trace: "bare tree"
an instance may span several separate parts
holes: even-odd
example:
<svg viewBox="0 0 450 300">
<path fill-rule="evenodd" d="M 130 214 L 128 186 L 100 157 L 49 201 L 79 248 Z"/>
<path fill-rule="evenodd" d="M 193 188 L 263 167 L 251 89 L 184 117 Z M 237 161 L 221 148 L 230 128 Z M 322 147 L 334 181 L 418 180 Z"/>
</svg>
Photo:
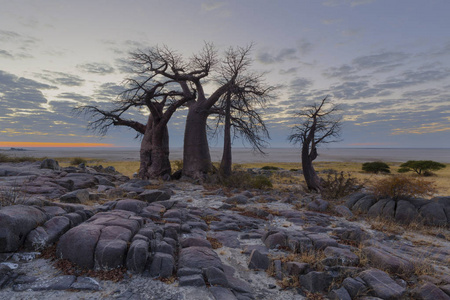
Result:
<svg viewBox="0 0 450 300">
<path fill-rule="evenodd" d="M 217 105 L 211 110 L 217 113 L 216 132 L 219 124 L 223 124 L 224 138 L 223 154 L 220 166 L 221 173 L 225 176 L 231 175 L 232 159 L 232 139 L 240 135 L 252 146 L 253 150 L 262 153 L 267 144 L 266 140 L 270 137 L 262 116 L 258 113 L 257 108 L 263 109 L 267 101 L 272 98 L 272 92 L 276 88 L 265 83 L 263 79 L 264 73 L 257 74 L 248 72 L 248 68 L 252 62 L 248 54 L 251 49 L 251 45 L 245 48 L 240 47 L 236 48 L 229 48 L 226 54 L 226 59 L 222 69 L 222 80 L 219 78 L 219 82 L 225 80 L 235 74 L 239 66 L 244 66 L 240 71 L 227 91 L 221 98 Z"/>
<path fill-rule="evenodd" d="M 125 79 L 126 89 L 113 103 L 113 109 L 109 110 L 101 109 L 97 106 L 81 106 L 76 109 L 89 115 L 94 119 L 87 124 L 89 128 L 104 135 L 113 126 L 125 126 L 136 130 L 138 135 L 142 135 L 140 154 L 140 164 L 139 177 L 148 178 L 164 176 L 171 173 L 169 157 L 169 141 L 167 125 L 175 110 L 197 96 L 194 89 L 190 88 L 187 76 L 196 76 L 197 72 L 195 68 L 188 73 L 184 73 L 182 77 L 177 75 L 187 66 L 180 55 L 166 47 L 156 47 L 144 52 L 140 51 L 131 54 L 131 64 L 133 65 L 136 77 Z M 135 116 L 129 113 L 131 109 L 139 110 L 146 109 L 148 114 L 147 123 L 141 123 L 135 120 Z"/>
<path fill-rule="evenodd" d="M 339 109 L 336 105 L 332 104 L 326 96 L 319 104 L 316 103 L 303 109 L 295 114 L 300 124 L 293 127 L 293 133 L 289 137 L 290 142 L 301 144 L 301 154 L 303 174 L 309 190 L 321 191 L 321 181 L 314 168 L 312 163 L 318 156 L 317 148 L 319 144 L 335 142 L 340 135 L 341 129 L 341 117 L 336 115 Z"/>
</svg>

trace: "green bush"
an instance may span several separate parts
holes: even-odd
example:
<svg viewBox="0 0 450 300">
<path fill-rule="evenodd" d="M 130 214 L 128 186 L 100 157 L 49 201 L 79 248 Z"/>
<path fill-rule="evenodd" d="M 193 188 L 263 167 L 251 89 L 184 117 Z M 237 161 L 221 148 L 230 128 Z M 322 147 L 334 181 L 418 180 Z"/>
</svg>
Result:
<svg viewBox="0 0 450 300">
<path fill-rule="evenodd" d="M 363 171 L 370 173 L 376 173 L 374 174 L 383 173 L 390 173 L 390 168 L 386 163 L 377 161 L 378 162 L 369 162 L 363 163 L 362 168 Z"/>
<path fill-rule="evenodd" d="M 86 162 L 88 161 L 80 157 L 76 157 L 72 159 L 70 163 L 72 165 L 79 165 L 83 163 L 84 164 L 88 163 Z"/>
<path fill-rule="evenodd" d="M 334 199 L 338 199 L 362 189 L 363 185 L 356 178 L 352 177 L 350 173 L 345 174 L 345 172 L 329 171 L 326 178 L 322 178 L 321 183 L 321 194 L 323 198 L 329 200 Z"/>
<path fill-rule="evenodd" d="M 279 168 L 278 167 L 270 166 L 265 166 L 260 169 L 265 170 L 279 170 Z"/>
<path fill-rule="evenodd" d="M 268 177 L 261 175 L 253 175 L 244 171 L 233 171 L 232 175 L 227 177 L 217 174 L 215 174 L 209 177 L 209 182 L 222 185 L 229 188 L 248 189 L 264 189 L 262 190 L 271 189 L 273 186 L 271 181 Z"/>
<path fill-rule="evenodd" d="M 446 165 L 441 163 L 429 160 L 423 160 L 415 161 L 414 159 L 400 165 L 400 169 L 397 171 L 400 173 L 405 173 L 411 171 L 413 171 L 419 175 L 428 176 L 430 176 L 434 174 L 430 171 L 437 171 L 442 169 L 446 167 Z"/>
</svg>

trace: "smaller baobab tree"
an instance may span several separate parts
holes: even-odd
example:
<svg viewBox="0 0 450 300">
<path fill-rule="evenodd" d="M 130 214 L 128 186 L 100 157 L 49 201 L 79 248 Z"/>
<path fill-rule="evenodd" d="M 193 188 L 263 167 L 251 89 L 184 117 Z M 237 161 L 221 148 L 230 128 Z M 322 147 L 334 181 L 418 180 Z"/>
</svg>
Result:
<svg viewBox="0 0 450 300">
<path fill-rule="evenodd" d="M 322 190 L 321 181 L 314 168 L 312 163 L 318 157 L 317 147 L 321 144 L 329 143 L 338 141 L 341 131 L 341 116 L 337 115 L 339 108 L 329 101 L 329 97 L 325 97 L 321 101 L 305 108 L 295 114 L 299 125 L 293 126 L 293 132 L 288 138 L 292 144 L 301 144 L 301 154 L 303 174 L 309 190 L 319 192 Z"/>
</svg>

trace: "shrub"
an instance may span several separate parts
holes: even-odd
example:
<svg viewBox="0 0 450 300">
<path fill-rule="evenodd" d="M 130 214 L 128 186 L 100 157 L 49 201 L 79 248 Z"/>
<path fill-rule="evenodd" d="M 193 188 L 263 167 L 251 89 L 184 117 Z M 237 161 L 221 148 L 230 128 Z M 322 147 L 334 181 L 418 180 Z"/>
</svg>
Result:
<svg viewBox="0 0 450 300">
<path fill-rule="evenodd" d="M 260 169 L 265 170 L 279 170 L 279 168 L 278 167 L 270 166 L 265 166 Z"/>
<path fill-rule="evenodd" d="M 173 173 L 179 171 L 183 169 L 183 160 L 174 160 L 176 161 L 171 161 L 171 165 L 172 171 Z"/>
<path fill-rule="evenodd" d="M 379 198 L 386 197 L 390 197 L 395 200 L 402 198 L 409 198 L 416 197 L 431 196 L 435 192 L 435 188 L 433 183 L 425 180 L 421 178 L 414 177 L 400 176 L 390 176 L 390 177 L 381 179 L 377 181 L 372 185 L 371 189 L 374 194 Z"/>
<path fill-rule="evenodd" d="M 273 187 L 272 183 L 270 179 L 262 175 L 253 175 L 243 171 L 233 171 L 232 175 L 228 177 L 225 177 L 218 174 L 214 176 L 219 184 L 229 188 L 254 189 L 270 189 Z M 209 181 L 213 180 L 213 176 L 209 176 Z"/>
<path fill-rule="evenodd" d="M 321 194 L 324 199 L 338 199 L 357 191 L 362 189 L 363 185 L 355 178 L 350 175 L 352 174 L 341 172 L 334 171 L 328 173 L 326 178 L 322 179 L 321 188 L 322 186 Z"/>
<path fill-rule="evenodd" d="M 446 167 L 446 165 L 441 163 L 429 160 L 423 160 L 417 161 L 411 160 L 400 165 L 400 169 L 397 171 L 400 173 L 405 173 L 411 171 L 413 171 L 419 175 L 428 176 L 434 174 L 430 171 L 437 171 L 442 169 Z"/>
<path fill-rule="evenodd" d="M 363 163 L 362 168 L 363 171 L 370 173 L 376 173 L 374 174 L 383 173 L 390 173 L 390 168 L 386 163 L 377 161 L 378 162 L 369 162 Z"/>
<path fill-rule="evenodd" d="M 10 163 L 29 162 L 34 162 L 43 160 L 46 158 L 38 158 L 25 156 L 19 157 L 15 156 L 11 156 L 1 153 L 0 154 L 0 163 L 5 163 L 9 162 Z"/>
<path fill-rule="evenodd" d="M 88 161 L 80 157 L 76 157 L 72 159 L 70 163 L 71 165 L 75 165 L 86 164 L 87 162 Z"/>
</svg>

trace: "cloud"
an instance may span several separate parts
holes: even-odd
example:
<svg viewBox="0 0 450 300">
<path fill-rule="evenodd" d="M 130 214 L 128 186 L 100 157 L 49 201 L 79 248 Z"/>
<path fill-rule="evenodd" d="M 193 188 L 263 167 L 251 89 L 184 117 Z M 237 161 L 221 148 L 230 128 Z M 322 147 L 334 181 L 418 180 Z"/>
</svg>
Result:
<svg viewBox="0 0 450 300">
<path fill-rule="evenodd" d="M 71 100 L 75 102 L 85 102 L 90 101 L 93 99 L 90 97 L 75 93 L 69 93 L 65 92 L 67 93 L 61 93 L 57 95 L 57 98 L 60 99 L 64 99 Z"/>
<path fill-rule="evenodd" d="M 283 48 L 277 53 L 271 53 L 267 51 L 260 51 L 257 55 L 257 60 L 262 63 L 265 64 L 281 63 L 287 60 L 290 60 L 297 59 L 296 55 L 295 55 L 297 51 L 295 48 Z"/>
<path fill-rule="evenodd" d="M 87 64 L 83 64 L 77 65 L 77 68 L 87 73 L 91 73 L 103 75 L 114 73 L 114 71 L 115 71 L 113 67 L 105 63 L 85 63 Z"/>
<path fill-rule="evenodd" d="M 391 91 L 387 91 L 380 87 L 371 87 L 368 81 L 348 81 L 342 83 L 338 85 L 331 86 L 330 89 L 334 97 L 343 100 L 349 100 L 364 99 L 374 97 L 379 97 L 391 95 Z"/>
<path fill-rule="evenodd" d="M 384 52 L 378 54 L 363 56 L 358 57 L 352 60 L 353 65 L 360 70 L 369 69 L 378 69 L 378 71 L 390 71 L 402 65 L 401 63 L 411 56 L 407 53 L 401 52 Z"/>
<path fill-rule="evenodd" d="M 295 74 L 297 72 L 298 68 L 297 67 L 293 67 L 286 70 L 282 69 L 280 69 L 279 74 L 282 75 L 286 75 Z"/>
<path fill-rule="evenodd" d="M 225 2 L 209 1 L 201 4 L 201 10 L 204 11 L 208 12 L 219 9 L 225 5 Z"/>
<path fill-rule="evenodd" d="M 450 68 L 438 68 L 440 69 L 428 70 L 412 70 L 406 71 L 397 76 L 393 76 L 388 78 L 383 82 L 375 85 L 376 88 L 385 89 L 398 89 L 406 87 L 418 85 L 429 82 L 437 82 L 446 79 L 450 76 Z"/>
<path fill-rule="evenodd" d="M 376 0 L 328 0 L 324 2 L 323 1 L 323 5 L 333 7 L 335 6 L 346 5 L 353 7 L 361 5 L 366 5 L 371 3 L 375 1 Z"/>
<path fill-rule="evenodd" d="M 9 58 L 11 59 L 15 57 L 7 51 L 5 50 L 0 50 L 0 57 Z"/>
<path fill-rule="evenodd" d="M 72 86 L 81 86 L 84 84 L 85 80 L 80 77 L 76 75 L 73 75 L 61 72 L 57 72 L 46 70 L 44 70 L 43 73 L 39 74 L 34 74 L 37 76 L 47 81 L 57 85 Z"/>
<path fill-rule="evenodd" d="M 326 69 L 323 73 L 323 75 L 330 78 L 335 77 L 345 78 L 352 74 L 356 73 L 357 71 L 354 67 L 347 64 L 345 64 L 339 67 L 332 67 L 328 69 Z"/>
<path fill-rule="evenodd" d="M 298 48 L 301 55 L 306 55 L 310 53 L 313 49 L 313 44 L 307 40 L 305 39 L 303 39 L 298 42 Z"/>
</svg>

